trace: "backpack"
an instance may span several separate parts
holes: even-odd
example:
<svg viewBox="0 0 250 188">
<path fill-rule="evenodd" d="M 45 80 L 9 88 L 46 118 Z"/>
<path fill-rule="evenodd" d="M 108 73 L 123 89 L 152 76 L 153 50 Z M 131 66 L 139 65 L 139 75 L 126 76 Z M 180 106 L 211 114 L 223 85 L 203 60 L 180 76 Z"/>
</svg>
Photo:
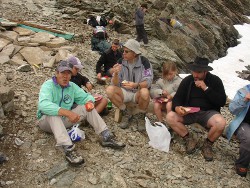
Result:
<svg viewBox="0 0 250 188">
<path fill-rule="evenodd" d="M 107 19 L 103 16 L 101 16 L 100 21 L 100 26 L 102 26 L 106 27 L 108 24 L 108 23 Z"/>
<path fill-rule="evenodd" d="M 93 36 L 99 39 L 107 39 L 108 36 L 107 35 L 105 27 L 101 26 L 96 26 L 93 32 Z"/>
<path fill-rule="evenodd" d="M 103 40 L 99 41 L 99 43 L 97 44 L 97 48 L 100 53 L 102 54 L 111 47 L 111 44 L 105 40 Z"/>
<path fill-rule="evenodd" d="M 93 16 L 91 16 L 87 22 L 87 24 L 93 26 L 91 27 L 95 27 L 99 25 L 95 17 Z"/>
</svg>

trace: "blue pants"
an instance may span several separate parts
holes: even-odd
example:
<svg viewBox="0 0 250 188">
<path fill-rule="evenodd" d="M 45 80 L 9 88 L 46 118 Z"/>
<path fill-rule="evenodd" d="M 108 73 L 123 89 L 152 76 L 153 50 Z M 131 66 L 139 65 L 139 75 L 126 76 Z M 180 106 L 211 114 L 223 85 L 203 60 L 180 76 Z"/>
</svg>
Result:
<svg viewBox="0 0 250 188">
<path fill-rule="evenodd" d="M 139 43 L 142 39 L 144 43 L 144 44 L 148 44 L 148 40 L 146 31 L 144 27 L 144 24 L 140 25 L 136 25 L 136 27 L 137 37 L 136 39 Z"/>
<path fill-rule="evenodd" d="M 239 155 L 240 155 L 238 159 L 236 160 L 235 164 L 241 166 L 239 167 L 247 168 L 249 168 L 248 167 L 250 163 L 250 124 L 246 123 L 243 122 L 237 130 L 236 132 L 236 136 L 240 143 Z"/>
</svg>

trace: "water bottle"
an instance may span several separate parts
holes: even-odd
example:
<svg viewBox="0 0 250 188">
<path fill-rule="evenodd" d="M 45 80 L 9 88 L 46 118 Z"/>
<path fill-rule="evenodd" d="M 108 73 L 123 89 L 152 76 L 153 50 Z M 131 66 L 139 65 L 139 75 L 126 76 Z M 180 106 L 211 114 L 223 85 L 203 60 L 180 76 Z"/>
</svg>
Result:
<svg viewBox="0 0 250 188">
<path fill-rule="evenodd" d="M 107 105 L 107 109 L 110 110 L 112 109 L 112 102 L 110 100 Z"/>
</svg>

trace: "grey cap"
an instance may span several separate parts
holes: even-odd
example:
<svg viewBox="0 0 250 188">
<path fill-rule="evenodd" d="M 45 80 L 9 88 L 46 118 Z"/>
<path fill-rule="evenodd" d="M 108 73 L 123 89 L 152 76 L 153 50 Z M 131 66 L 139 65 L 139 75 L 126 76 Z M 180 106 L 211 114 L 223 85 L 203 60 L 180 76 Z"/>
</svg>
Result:
<svg viewBox="0 0 250 188">
<path fill-rule="evenodd" d="M 56 69 L 58 72 L 62 72 L 68 70 L 72 72 L 73 65 L 68 62 L 69 61 L 63 61 L 63 60 L 59 62 L 58 65 Z"/>
<path fill-rule="evenodd" d="M 73 65 L 75 67 L 79 69 L 82 69 L 83 67 L 82 63 L 81 62 L 77 57 L 73 56 L 70 57 L 66 60 Z"/>
</svg>

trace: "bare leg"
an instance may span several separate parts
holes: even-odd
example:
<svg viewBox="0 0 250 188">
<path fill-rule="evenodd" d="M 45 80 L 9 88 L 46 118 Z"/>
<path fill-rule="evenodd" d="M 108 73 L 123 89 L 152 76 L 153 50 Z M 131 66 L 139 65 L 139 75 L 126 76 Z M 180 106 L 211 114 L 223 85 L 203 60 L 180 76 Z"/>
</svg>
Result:
<svg viewBox="0 0 250 188">
<path fill-rule="evenodd" d="M 115 106 L 119 108 L 120 107 L 124 104 L 124 98 L 121 88 L 120 88 L 116 86 L 109 86 L 106 88 L 106 92 L 108 97 Z"/>
<path fill-rule="evenodd" d="M 187 136 L 188 130 L 182 122 L 183 122 L 183 117 L 180 116 L 176 113 L 172 111 L 171 111 L 167 114 L 166 118 L 168 125 L 177 133 L 182 137 L 184 137 L 186 134 Z"/>
<path fill-rule="evenodd" d="M 148 107 L 150 99 L 149 90 L 147 88 L 144 88 L 140 89 L 138 92 L 137 90 L 136 97 L 136 103 L 138 103 L 139 109 L 144 110 L 142 111 L 146 111 Z"/>
<path fill-rule="evenodd" d="M 102 112 L 107 105 L 108 101 L 106 98 L 102 98 L 101 100 L 96 102 L 95 105 L 95 109 L 96 109 L 98 113 Z"/>
<path fill-rule="evenodd" d="M 170 101 L 171 102 L 167 102 L 166 106 L 167 112 L 168 114 L 171 110 L 172 106 L 172 102 Z"/>
<path fill-rule="evenodd" d="M 162 122 L 163 121 L 162 114 L 162 104 L 158 102 L 155 102 L 154 105 L 154 110 L 155 114 L 157 117 L 158 121 Z"/>
<path fill-rule="evenodd" d="M 217 114 L 216 114 L 212 116 L 208 121 L 207 125 L 210 129 L 208 133 L 208 139 L 212 142 L 214 142 L 217 138 L 221 136 L 223 132 L 226 125 L 226 121 L 225 120 L 222 116 L 223 115 Z"/>
</svg>

